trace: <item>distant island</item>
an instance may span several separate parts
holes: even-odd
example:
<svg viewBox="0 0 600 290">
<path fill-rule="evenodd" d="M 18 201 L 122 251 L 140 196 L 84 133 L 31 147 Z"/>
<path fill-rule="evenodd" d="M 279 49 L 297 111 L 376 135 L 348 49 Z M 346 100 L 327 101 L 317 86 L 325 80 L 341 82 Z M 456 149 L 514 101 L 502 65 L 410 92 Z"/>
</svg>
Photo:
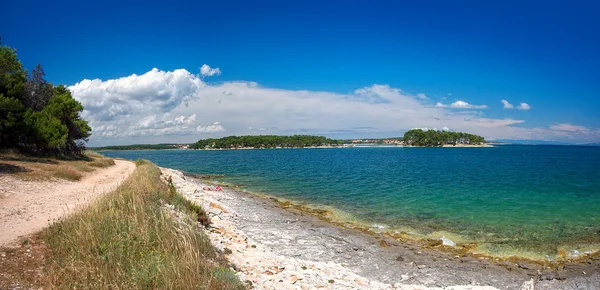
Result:
<svg viewBox="0 0 600 290">
<path fill-rule="evenodd" d="M 336 140 L 321 136 L 299 135 L 288 136 L 270 135 L 255 135 L 253 136 L 230 136 L 217 139 L 212 138 L 200 140 L 195 143 L 190 145 L 188 149 L 248 149 L 271 148 L 295 148 L 318 147 L 323 147 L 342 146 L 344 142 L 343 140 Z"/>
<path fill-rule="evenodd" d="M 485 139 L 481 136 L 460 132 L 439 131 L 433 130 L 411 129 L 404 134 L 403 141 L 403 145 L 407 146 L 424 147 L 438 147 L 461 146 L 482 146 L 486 145 Z"/>
<path fill-rule="evenodd" d="M 203 139 L 191 144 L 145 144 L 123 145 L 95 147 L 89 149 L 96 151 L 117 150 L 154 150 L 177 149 L 258 149 L 281 148 L 323 148 L 356 147 L 398 146 L 417 147 L 478 147 L 489 146 L 483 137 L 477 135 L 461 132 L 455 132 L 415 129 L 411 129 L 405 133 L 403 137 L 364 139 L 355 139 L 339 140 L 328 138 L 324 136 L 300 135 L 287 136 L 273 135 L 260 135 L 230 136 L 219 138 L 213 138 Z"/>
</svg>

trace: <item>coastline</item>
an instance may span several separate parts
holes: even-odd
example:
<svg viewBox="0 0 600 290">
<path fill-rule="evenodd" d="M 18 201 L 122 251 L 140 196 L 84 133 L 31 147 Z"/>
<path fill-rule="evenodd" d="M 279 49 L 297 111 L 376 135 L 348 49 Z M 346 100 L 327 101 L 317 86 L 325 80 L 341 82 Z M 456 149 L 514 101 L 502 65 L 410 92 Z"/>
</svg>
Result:
<svg viewBox="0 0 600 290">
<path fill-rule="evenodd" d="M 436 146 L 422 146 L 400 145 L 390 145 L 382 144 L 384 145 L 372 144 L 346 144 L 338 146 L 318 146 L 296 147 L 283 147 L 263 148 L 249 147 L 227 148 L 209 148 L 197 149 L 179 148 L 157 149 L 104 149 L 98 150 L 95 152 L 114 151 L 158 151 L 156 150 L 165 151 L 192 150 L 207 151 L 239 150 L 268 150 L 291 149 L 335 149 L 358 148 L 379 148 L 377 147 L 386 148 L 494 148 L 496 144 L 489 143 L 479 145 L 469 145 L 463 144 Z"/>
<path fill-rule="evenodd" d="M 367 288 L 376 289 L 426 289 L 431 286 L 435 289 L 517 289 L 524 285 L 535 284 L 546 289 L 571 288 L 600 285 L 600 275 L 596 262 L 589 264 L 562 265 L 556 269 L 525 261 L 490 259 L 468 255 L 458 255 L 435 248 L 426 247 L 422 244 L 399 241 L 382 235 L 375 235 L 334 225 L 304 212 L 290 208 L 284 209 L 279 202 L 226 188 L 221 191 L 201 190 L 209 184 L 188 176 L 179 171 L 161 167 L 164 175 L 172 176 L 173 184 L 181 194 L 201 205 L 213 220 L 213 226 L 208 232 L 214 245 L 226 252 L 232 251 L 229 257 L 242 281 L 249 281 L 258 288 L 277 289 L 313 289 L 318 287 L 341 289 Z"/>
</svg>

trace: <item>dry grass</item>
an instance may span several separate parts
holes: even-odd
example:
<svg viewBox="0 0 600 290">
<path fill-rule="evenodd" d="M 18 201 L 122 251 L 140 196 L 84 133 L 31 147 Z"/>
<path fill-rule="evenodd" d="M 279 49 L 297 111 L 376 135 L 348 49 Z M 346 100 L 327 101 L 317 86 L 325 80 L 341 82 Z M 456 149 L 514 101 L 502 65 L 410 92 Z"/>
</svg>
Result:
<svg viewBox="0 0 600 290">
<path fill-rule="evenodd" d="M 107 158 L 95 158 L 93 161 L 89 162 L 89 165 L 94 167 L 105 168 L 110 166 L 115 165 L 115 164 L 114 160 Z"/>
<path fill-rule="evenodd" d="M 81 289 L 245 289 L 229 268 L 224 256 L 211 245 L 209 239 L 199 230 L 198 217 L 195 212 L 201 209 L 191 207 L 189 202 L 178 194 L 160 179 L 160 170 L 149 162 L 138 161 L 136 170 L 113 194 L 109 194 L 92 205 L 87 210 L 51 226 L 45 233 L 45 238 L 52 253 L 48 260 L 44 288 Z M 171 204 L 183 214 L 178 217 L 164 204 Z"/>
<path fill-rule="evenodd" d="M 34 235 L 24 240 L 19 248 L 0 248 L 0 289 L 38 289 L 42 282 L 44 261 L 49 252 L 43 240 Z"/>
<path fill-rule="evenodd" d="M 80 180 L 83 176 L 83 175 L 76 167 L 76 166 L 64 164 L 60 164 L 62 165 L 58 165 L 53 168 L 53 176 L 57 177 L 58 178 L 67 180 L 74 181 Z"/>
<path fill-rule="evenodd" d="M 74 181 L 80 180 L 86 173 L 95 171 L 98 168 L 105 168 L 115 164 L 113 159 L 105 157 L 97 153 L 90 151 L 86 151 L 84 156 L 76 159 L 69 160 L 53 158 L 26 156 L 12 152 L 0 152 L 0 174 L 10 174 L 24 180 L 36 181 L 51 180 L 56 178 Z"/>
</svg>

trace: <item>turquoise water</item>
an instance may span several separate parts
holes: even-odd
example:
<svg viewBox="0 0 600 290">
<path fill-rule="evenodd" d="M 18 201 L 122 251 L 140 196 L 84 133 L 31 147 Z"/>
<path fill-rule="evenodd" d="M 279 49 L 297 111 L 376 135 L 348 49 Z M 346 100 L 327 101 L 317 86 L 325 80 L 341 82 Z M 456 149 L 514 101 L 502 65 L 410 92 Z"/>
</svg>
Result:
<svg viewBox="0 0 600 290">
<path fill-rule="evenodd" d="M 600 148 L 567 146 L 499 146 L 492 148 L 366 148 L 241 150 L 205 151 L 178 150 L 158 151 L 104 151 L 104 155 L 129 159 L 144 158 L 162 166 L 200 174 L 225 174 L 218 181 L 240 185 L 245 189 L 316 206 L 325 206 L 339 210 L 343 219 L 369 226 L 379 225 L 389 232 L 402 231 L 418 236 L 438 238 L 442 235 L 459 242 L 479 242 L 476 251 L 498 256 L 516 255 L 532 258 L 556 258 L 560 248 L 573 255 L 600 248 Z"/>
</svg>

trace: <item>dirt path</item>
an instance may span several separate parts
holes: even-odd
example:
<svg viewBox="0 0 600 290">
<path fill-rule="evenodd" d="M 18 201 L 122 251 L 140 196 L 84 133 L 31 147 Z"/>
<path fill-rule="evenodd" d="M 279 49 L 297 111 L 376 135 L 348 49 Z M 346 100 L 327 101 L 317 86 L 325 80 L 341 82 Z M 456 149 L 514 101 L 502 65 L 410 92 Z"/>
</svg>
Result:
<svg viewBox="0 0 600 290">
<path fill-rule="evenodd" d="M 61 181 L 49 182 L 37 182 L 20 180 L 10 175 L 0 176 L 0 247 L 16 246 L 19 239 L 41 230 L 56 220 L 65 216 L 83 205 L 87 204 L 102 194 L 112 191 L 132 173 L 135 168 L 135 164 L 129 161 L 115 160 L 115 165 L 104 169 L 99 169 L 84 177 L 78 182 Z"/>
</svg>

